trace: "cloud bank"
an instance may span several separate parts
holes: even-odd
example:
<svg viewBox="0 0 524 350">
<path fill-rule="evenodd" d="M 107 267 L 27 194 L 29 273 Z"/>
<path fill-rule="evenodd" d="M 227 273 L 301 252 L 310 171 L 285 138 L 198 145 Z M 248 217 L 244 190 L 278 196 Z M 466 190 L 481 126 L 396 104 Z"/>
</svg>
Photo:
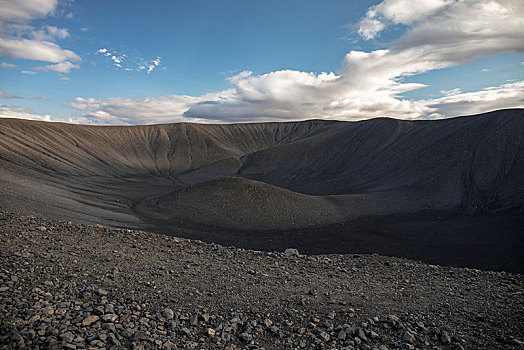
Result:
<svg viewBox="0 0 524 350">
<path fill-rule="evenodd" d="M 382 32 L 402 26 L 407 28 L 402 36 L 382 49 L 369 52 L 351 51 L 344 58 L 337 72 L 316 73 L 286 70 L 257 75 L 244 71 L 228 79 L 231 85 L 229 89 L 196 97 L 172 95 L 150 98 L 78 99 L 70 105 L 86 113 L 81 117 L 92 123 L 120 123 L 129 124 L 192 120 L 214 122 L 237 122 L 304 119 L 311 118 L 354 120 L 383 116 L 406 119 L 441 118 L 480 112 L 501 108 L 524 107 L 524 81 L 490 87 L 477 92 L 462 92 L 456 89 L 452 93 L 444 92 L 442 98 L 415 100 L 403 98 L 401 94 L 426 86 L 422 84 L 405 82 L 405 78 L 426 72 L 468 63 L 478 57 L 509 52 L 524 53 L 524 3 L 520 0 L 420 0 L 415 2 L 407 0 L 387 0 L 370 8 L 360 22 L 358 32 L 364 41 L 379 37 Z"/>
<path fill-rule="evenodd" d="M 78 115 L 70 118 L 68 122 L 96 124 L 142 124 L 185 121 L 216 122 L 284 121 L 317 118 L 347 120 L 357 120 L 383 116 L 405 119 L 429 119 L 471 114 L 502 108 L 524 107 L 524 81 L 518 81 L 474 91 L 463 92 L 459 87 L 446 91 L 439 97 L 428 99 L 409 99 L 404 97 L 407 92 L 427 86 L 414 81 L 417 75 L 427 72 L 470 63 L 477 58 L 492 55 L 524 52 L 524 2 L 520 0 L 386 0 L 369 8 L 357 26 L 361 40 L 375 40 L 387 32 L 394 33 L 401 28 L 403 34 L 380 49 L 367 52 L 354 50 L 346 54 L 337 71 L 316 73 L 291 70 L 283 70 L 256 75 L 249 71 L 244 71 L 228 78 L 230 85 L 228 89 L 199 96 L 169 95 L 156 97 L 143 97 L 98 99 L 79 97 L 68 105 L 79 111 Z M 52 63 L 34 69 L 53 71 L 66 74 L 77 67 L 81 59 L 76 53 L 62 48 L 53 41 L 69 36 L 67 30 L 50 26 L 26 29 L 24 38 L 2 35 L 0 39 L 0 56 L 31 59 Z M 0 15 L 3 27 L 7 23 L 25 24 L 32 19 L 49 15 L 57 7 L 56 0 L 34 0 L 26 2 L 8 1 L 8 10 Z M 117 68 L 142 71 L 150 73 L 161 65 L 161 58 L 133 61 L 125 55 L 101 47 L 96 53 L 107 58 Z M 14 110 L 20 115 L 29 112 Z"/>
<path fill-rule="evenodd" d="M 56 43 L 57 40 L 64 39 L 70 36 L 67 29 L 47 25 L 37 29 L 28 24 L 36 19 L 45 17 L 53 13 L 56 9 L 58 5 L 57 0 L 29 0 L 25 1 L 9 0 L 0 0 L 0 56 L 7 57 L 13 59 L 21 59 L 48 62 L 55 64 L 40 67 L 37 69 L 57 72 L 67 74 L 70 70 L 79 68 L 78 62 L 82 60 L 77 54 L 70 50 L 64 49 Z"/>
</svg>

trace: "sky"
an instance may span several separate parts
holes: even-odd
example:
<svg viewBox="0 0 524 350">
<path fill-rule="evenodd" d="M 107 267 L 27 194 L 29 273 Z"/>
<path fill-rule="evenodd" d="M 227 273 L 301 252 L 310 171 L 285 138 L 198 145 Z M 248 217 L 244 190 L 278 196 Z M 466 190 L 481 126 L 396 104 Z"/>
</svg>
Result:
<svg viewBox="0 0 524 350">
<path fill-rule="evenodd" d="M 524 108 L 524 1 L 520 0 L 306 0 L 196 0 L 190 1 L 138 0 L 85 1 L 65 0 L 0 0 L 0 117 L 102 125 L 127 125 L 184 122 L 219 123 L 282 121 L 313 119 L 359 120 L 380 117 L 407 119 L 439 119 L 485 112 L 505 108 Z"/>
</svg>

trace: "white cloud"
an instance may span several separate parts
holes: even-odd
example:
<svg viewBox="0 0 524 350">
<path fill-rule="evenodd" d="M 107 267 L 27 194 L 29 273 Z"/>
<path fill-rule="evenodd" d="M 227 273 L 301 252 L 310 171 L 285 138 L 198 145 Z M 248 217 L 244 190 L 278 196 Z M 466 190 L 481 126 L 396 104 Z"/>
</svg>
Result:
<svg viewBox="0 0 524 350">
<path fill-rule="evenodd" d="M 426 101 L 427 106 L 435 110 L 439 115 L 446 116 L 452 116 L 476 114 L 492 110 L 507 108 L 524 108 L 524 81 L 521 81 L 513 83 L 505 84 L 499 86 L 489 87 L 479 91 L 462 93 L 445 94 L 445 96 L 440 98 Z"/>
<path fill-rule="evenodd" d="M 374 38 L 377 34 L 385 28 L 385 25 L 380 21 L 374 18 L 371 18 L 367 17 L 363 19 L 362 18 L 358 32 L 361 36 L 367 40 Z"/>
<path fill-rule="evenodd" d="M 46 17 L 56 11 L 58 4 L 58 0 L 26 0 L 22 1 L 12 0 L 0 0 L 0 56 L 7 57 L 14 59 L 20 59 L 40 61 L 63 64 L 81 61 L 80 57 L 72 51 L 62 48 L 54 42 L 57 39 L 63 39 L 68 37 L 69 33 L 67 29 L 46 25 L 37 30 L 28 24 L 33 20 Z"/>
<path fill-rule="evenodd" d="M 78 69 L 81 67 L 80 66 L 67 61 L 51 65 L 37 67 L 34 69 L 45 71 L 52 71 L 66 74 L 70 73 L 71 69 Z"/>
<path fill-rule="evenodd" d="M 44 17 L 52 13 L 58 5 L 58 0 L 26 0 L 22 1 L 16 0 L 1 0 L 0 5 L 3 11 L 0 11 L 0 21 L 4 22 L 11 21 L 22 21 L 26 22 L 36 18 Z"/>
<path fill-rule="evenodd" d="M 23 97 L 16 95 L 12 94 L 8 92 L 0 90 L 0 98 L 5 99 L 20 99 Z"/>
<path fill-rule="evenodd" d="M 419 0 L 415 1 L 409 0 L 385 0 L 381 3 L 372 7 L 367 11 L 366 15 L 360 22 L 359 34 L 367 40 L 372 39 L 391 23 L 396 24 L 403 24 L 408 25 L 426 18 L 439 12 L 444 10 L 456 2 L 453 0 Z"/>
<path fill-rule="evenodd" d="M 63 28 L 59 28 L 52 26 L 47 25 L 43 27 L 38 30 L 35 30 L 30 33 L 30 35 L 33 39 L 41 41 L 53 41 L 56 39 L 63 39 L 69 37 L 69 33 L 67 29 Z"/>
<path fill-rule="evenodd" d="M 135 70 L 139 72 L 145 70 L 148 74 L 161 65 L 161 57 L 158 57 L 150 61 L 146 61 L 141 57 L 130 57 L 124 53 L 119 53 L 115 50 L 110 50 L 106 48 L 99 48 L 94 54 L 105 56 L 109 58 L 114 66 L 118 68 L 122 68 L 127 71 L 131 71 Z M 161 68 L 165 71 L 164 67 Z"/>
<path fill-rule="evenodd" d="M 24 59 L 42 61 L 57 63 L 69 60 L 74 61 L 81 61 L 80 57 L 72 51 L 62 49 L 56 44 L 50 42 L 26 39 L 10 39 L 0 38 L 0 56 L 8 57 L 14 59 Z"/>
<path fill-rule="evenodd" d="M 1 62 L 0 64 L 0 68 L 14 68 L 18 67 L 17 65 L 4 62 Z"/>
<path fill-rule="evenodd" d="M 450 96 L 457 95 L 461 94 L 462 92 L 460 88 L 453 88 L 455 89 L 447 90 L 441 90 L 440 93 L 446 96 Z"/>
<path fill-rule="evenodd" d="M 169 95 L 152 98 L 145 97 L 96 99 L 79 97 L 69 105 L 85 113 L 70 120 L 72 122 L 110 124 L 143 124 L 180 121 L 237 122 L 272 120 L 296 120 L 310 118 L 353 120 L 384 116 L 406 119 L 441 118 L 502 108 L 523 106 L 523 81 L 515 82 L 471 92 L 463 92 L 459 87 L 442 91 L 443 96 L 437 99 L 411 100 L 403 97 L 403 93 L 426 86 L 415 82 L 406 82 L 406 78 L 430 71 L 467 63 L 478 57 L 509 52 L 524 52 L 524 3 L 520 0 L 420 0 L 415 2 L 404 0 L 386 0 L 370 9 L 360 23 L 360 35 L 366 39 L 374 38 L 382 31 L 401 25 L 405 30 L 404 34 L 385 48 L 368 52 L 353 50 L 345 56 L 337 72 L 318 73 L 284 70 L 258 75 L 246 70 L 227 79 L 231 85 L 229 89 L 196 97 L 175 95 Z M 126 59 L 124 69 L 135 69 L 149 73 L 161 65 L 161 57 L 150 61 Z M 125 56 L 104 48 L 96 52 L 101 55 L 107 55 L 114 65 L 122 63 L 114 61 Z"/>
<path fill-rule="evenodd" d="M 35 75 L 37 73 L 33 71 L 23 70 L 20 72 L 23 74 L 31 75 Z"/>
<path fill-rule="evenodd" d="M 11 118 L 26 119 L 35 120 L 48 121 L 52 121 L 51 115 L 46 115 L 42 116 L 20 107 L 14 106 L 4 105 L 0 104 L 0 118 Z"/>
<path fill-rule="evenodd" d="M 84 98 L 78 97 L 70 106 L 80 110 L 90 112 L 83 115 L 69 119 L 70 122 L 86 124 L 144 124 L 168 122 L 178 122 L 185 121 L 204 122 L 207 120 L 186 118 L 182 115 L 190 106 L 203 100 L 201 97 L 196 97 L 176 95 L 168 95 L 155 98 L 136 97 L 134 98 L 114 98 L 97 100 L 92 98 Z"/>
<path fill-rule="evenodd" d="M 160 65 L 161 59 L 162 58 L 158 57 L 157 58 L 151 61 L 151 63 L 146 63 L 147 68 L 147 72 L 148 74 L 152 71 L 157 67 Z"/>
</svg>

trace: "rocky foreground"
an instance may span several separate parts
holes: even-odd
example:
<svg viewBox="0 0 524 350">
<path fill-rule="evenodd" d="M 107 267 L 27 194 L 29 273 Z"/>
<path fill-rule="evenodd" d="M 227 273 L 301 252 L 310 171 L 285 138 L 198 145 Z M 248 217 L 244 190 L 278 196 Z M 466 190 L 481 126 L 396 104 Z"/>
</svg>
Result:
<svg viewBox="0 0 524 350">
<path fill-rule="evenodd" d="M 522 349 L 524 345 L 524 275 L 437 266 L 396 258 L 367 255 L 302 256 L 292 249 L 280 254 L 245 250 L 141 232 L 80 225 L 0 212 L 0 345 L 6 349 L 22 348 L 83 349 L 300 349 Z"/>
</svg>

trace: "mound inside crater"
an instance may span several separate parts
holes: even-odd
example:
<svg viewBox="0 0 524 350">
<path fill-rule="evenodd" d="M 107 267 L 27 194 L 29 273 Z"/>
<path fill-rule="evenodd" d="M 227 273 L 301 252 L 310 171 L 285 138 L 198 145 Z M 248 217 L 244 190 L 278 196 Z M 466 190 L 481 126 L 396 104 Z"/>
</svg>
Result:
<svg viewBox="0 0 524 350">
<path fill-rule="evenodd" d="M 178 191 L 145 199 L 137 203 L 135 210 L 139 215 L 180 226 L 193 225 L 243 230 L 281 230 L 327 224 L 343 220 L 344 216 L 343 210 L 339 208 L 332 197 L 328 196 L 321 197 L 302 194 L 264 183 L 240 178 L 224 177 L 190 186 Z"/>
</svg>

